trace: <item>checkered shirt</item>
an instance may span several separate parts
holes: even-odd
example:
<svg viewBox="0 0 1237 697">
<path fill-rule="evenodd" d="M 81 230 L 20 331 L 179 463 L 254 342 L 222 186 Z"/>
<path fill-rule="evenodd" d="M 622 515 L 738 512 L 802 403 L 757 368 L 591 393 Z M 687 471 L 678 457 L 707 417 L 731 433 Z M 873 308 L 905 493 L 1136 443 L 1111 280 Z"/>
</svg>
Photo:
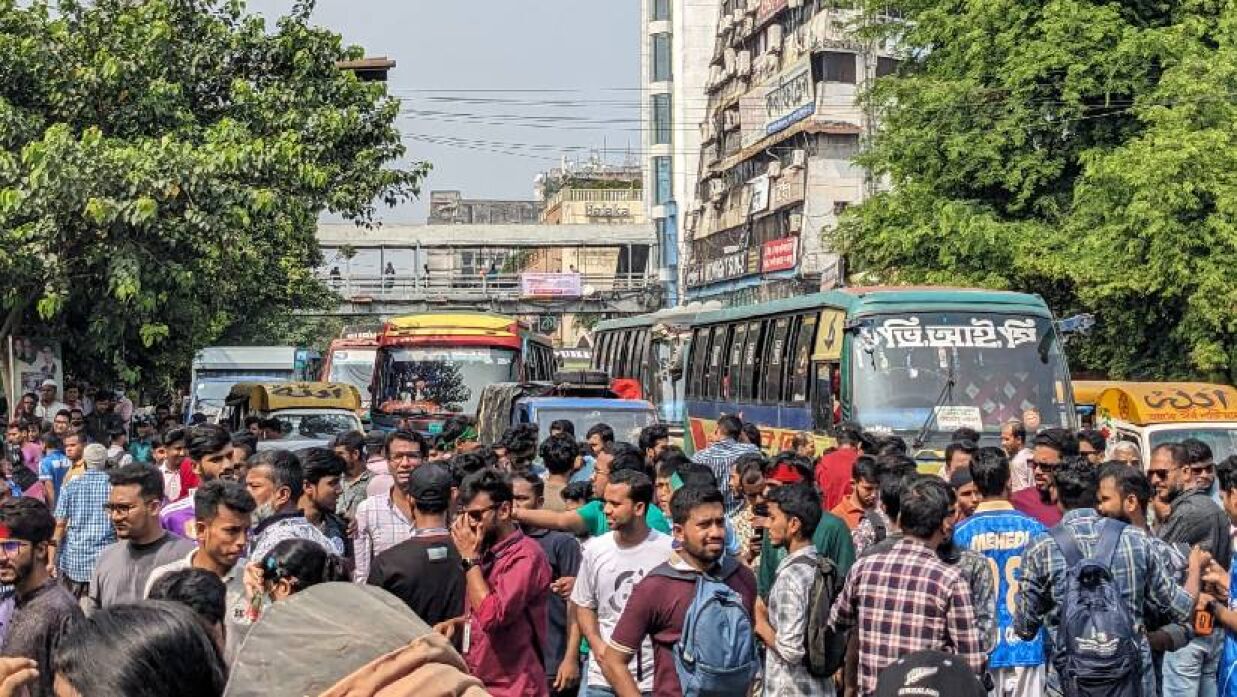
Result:
<svg viewBox="0 0 1237 697">
<path fill-rule="evenodd" d="M 956 654 L 978 675 L 982 673 L 987 658 L 982 637 L 976 621 L 970 591 L 961 571 L 940 561 L 934 551 L 915 541 L 903 538 L 888 550 L 859 559 L 849 574 L 845 587 L 834 603 L 830 623 L 836 628 L 855 628 L 858 634 L 860 695 L 874 694 L 878 672 L 904 655 L 921 650 L 941 650 Z"/>
<path fill-rule="evenodd" d="M 57 556 L 57 567 L 71 580 L 84 583 L 91 579 L 97 557 L 104 547 L 116 541 L 115 532 L 108 513 L 103 506 L 108 503 L 110 491 L 109 475 L 101 470 L 87 470 L 66 484 L 55 502 L 55 517 L 59 520 L 67 520 L 67 529 Z"/>
</svg>

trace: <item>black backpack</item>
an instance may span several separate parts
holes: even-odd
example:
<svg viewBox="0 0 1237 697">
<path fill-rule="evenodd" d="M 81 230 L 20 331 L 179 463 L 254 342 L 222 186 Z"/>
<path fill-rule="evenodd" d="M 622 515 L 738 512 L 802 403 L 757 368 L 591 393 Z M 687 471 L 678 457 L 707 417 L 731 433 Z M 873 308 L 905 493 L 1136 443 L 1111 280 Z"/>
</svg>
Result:
<svg viewBox="0 0 1237 697">
<path fill-rule="evenodd" d="M 1112 573 L 1111 566 L 1125 524 L 1112 519 L 1103 519 L 1098 523 L 1099 539 L 1091 557 L 1084 558 L 1072 532 L 1062 524 L 1052 528 L 1049 532 L 1063 553 L 1067 568 L 1064 595 L 1060 600 L 1060 619 L 1052 660 L 1060 676 L 1065 697 L 1143 697 L 1141 653 L 1136 639 L 1135 622 Z"/>
<path fill-rule="evenodd" d="M 832 560 L 823 556 L 812 557 L 798 557 L 792 563 L 811 564 L 816 570 L 808 599 L 808 606 L 804 637 L 805 650 L 804 663 L 810 675 L 821 678 L 832 676 L 843 664 L 846 651 L 847 635 L 845 631 L 832 631 L 828 626 L 833 603 L 842 588 L 836 566 Z"/>
</svg>

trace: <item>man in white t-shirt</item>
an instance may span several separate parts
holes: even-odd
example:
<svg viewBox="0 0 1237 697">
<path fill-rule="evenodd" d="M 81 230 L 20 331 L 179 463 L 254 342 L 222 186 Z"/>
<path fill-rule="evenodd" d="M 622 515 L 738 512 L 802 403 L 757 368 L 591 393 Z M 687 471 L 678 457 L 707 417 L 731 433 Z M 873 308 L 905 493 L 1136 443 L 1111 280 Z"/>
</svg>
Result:
<svg viewBox="0 0 1237 697">
<path fill-rule="evenodd" d="M 645 516 L 653 496 L 653 484 L 647 475 L 636 471 L 624 470 L 613 473 L 604 491 L 604 510 L 611 531 L 587 541 L 571 598 L 582 633 L 589 644 L 591 652 L 588 669 L 587 694 L 613 694 L 598 662 L 636 584 L 651 570 L 670 559 L 672 537 L 649 528 Z M 653 687 L 653 648 L 647 637 L 637 654 L 638 666 L 635 673 L 642 694 L 651 695 Z"/>
</svg>

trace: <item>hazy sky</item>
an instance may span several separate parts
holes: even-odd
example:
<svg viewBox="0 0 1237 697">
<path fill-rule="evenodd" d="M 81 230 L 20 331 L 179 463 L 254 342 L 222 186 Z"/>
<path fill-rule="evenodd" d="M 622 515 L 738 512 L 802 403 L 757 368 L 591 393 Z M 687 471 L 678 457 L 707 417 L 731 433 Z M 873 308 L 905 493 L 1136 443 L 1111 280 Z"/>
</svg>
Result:
<svg viewBox="0 0 1237 697">
<path fill-rule="evenodd" d="M 386 55 L 399 63 L 388 78 L 391 92 L 405 101 L 400 123 L 410 159 L 430 161 L 435 167 L 423 186 L 422 200 L 412 206 L 382 214 L 388 222 L 424 222 L 430 190 L 459 189 L 469 198 L 532 198 L 533 176 L 558 164 L 560 156 L 586 156 L 588 149 L 607 146 L 611 161 L 622 160 L 625 149 L 640 156 L 639 112 L 639 0 L 318 0 L 314 19 L 342 34 L 346 43 L 363 45 L 368 55 Z M 248 0 L 250 8 L 271 18 L 287 11 L 293 0 Z"/>
</svg>

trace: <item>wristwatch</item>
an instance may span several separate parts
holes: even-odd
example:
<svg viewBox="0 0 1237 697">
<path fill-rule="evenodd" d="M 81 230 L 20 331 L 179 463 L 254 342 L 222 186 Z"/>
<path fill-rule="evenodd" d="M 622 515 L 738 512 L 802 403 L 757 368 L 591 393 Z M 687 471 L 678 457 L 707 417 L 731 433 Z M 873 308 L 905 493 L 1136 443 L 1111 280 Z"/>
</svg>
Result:
<svg viewBox="0 0 1237 697">
<path fill-rule="evenodd" d="M 460 565 L 464 572 L 467 573 L 471 568 L 476 567 L 478 563 L 476 559 L 472 558 L 461 558 Z"/>
</svg>

